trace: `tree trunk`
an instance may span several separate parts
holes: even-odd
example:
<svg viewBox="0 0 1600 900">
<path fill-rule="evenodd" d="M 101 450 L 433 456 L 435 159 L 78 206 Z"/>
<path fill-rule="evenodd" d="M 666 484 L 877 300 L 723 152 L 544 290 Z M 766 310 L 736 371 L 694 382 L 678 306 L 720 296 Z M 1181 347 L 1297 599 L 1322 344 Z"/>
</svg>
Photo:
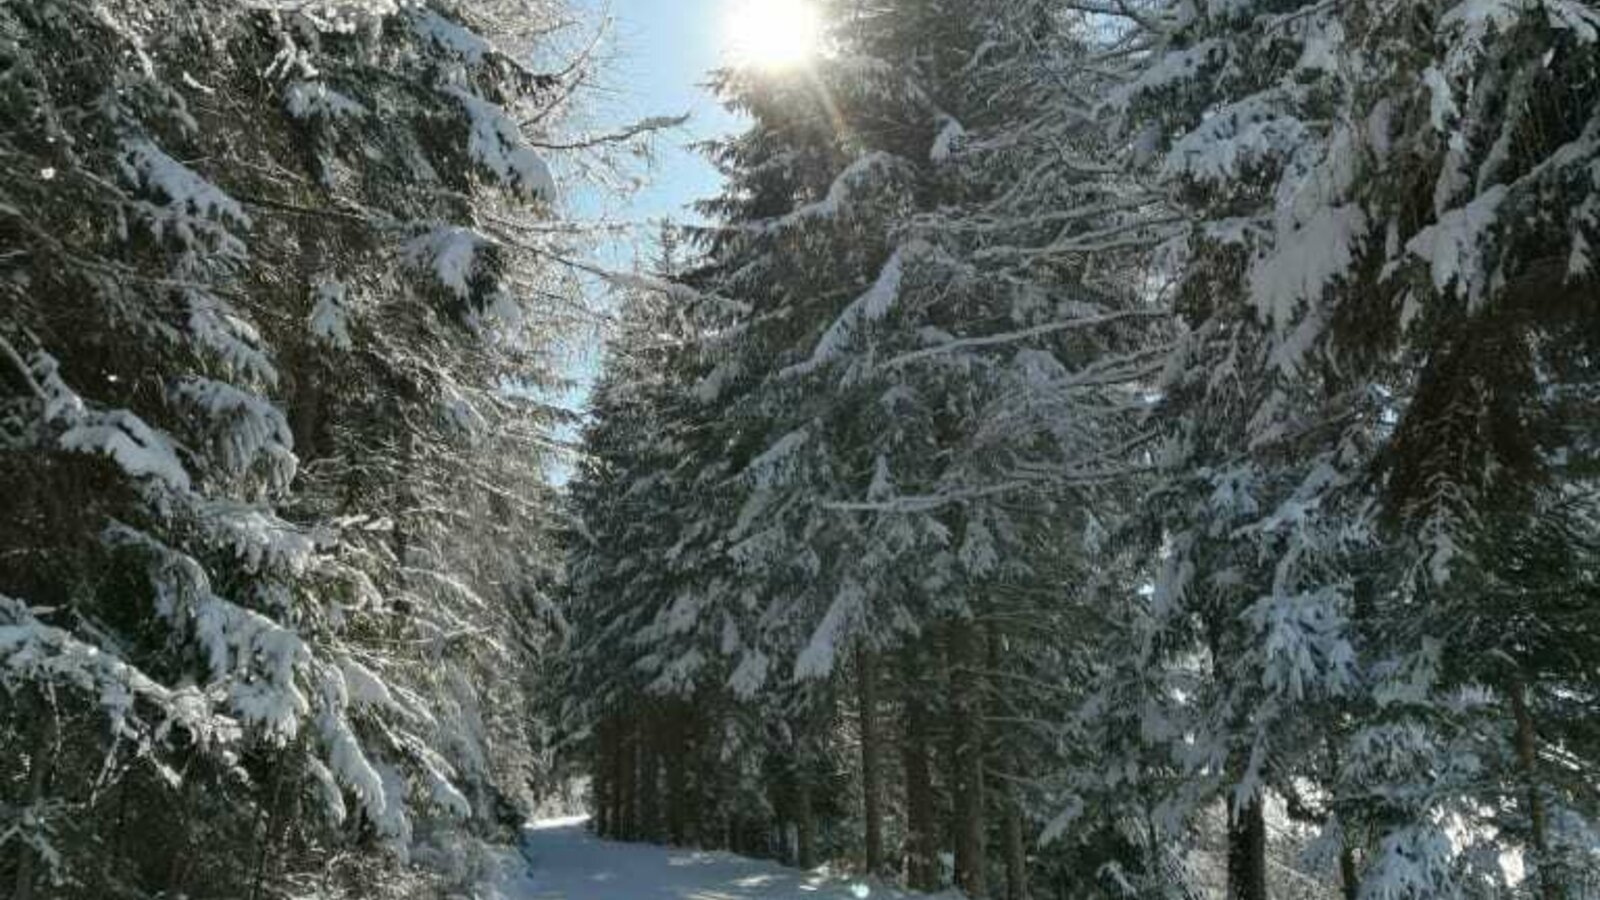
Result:
<svg viewBox="0 0 1600 900">
<path fill-rule="evenodd" d="M 932 893 L 940 888 L 937 868 L 938 826 L 930 761 L 928 751 L 929 734 L 927 709 L 919 693 L 923 675 L 916 650 L 908 649 L 903 654 L 905 672 L 904 735 L 901 745 L 906 795 L 907 833 L 907 884 L 915 891 Z"/>
<path fill-rule="evenodd" d="M 610 826 L 608 837 L 619 841 L 625 838 L 624 803 L 624 796 L 627 789 L 623 776 L 624 758 L 623 746 L 624 736 L 620 718 L 613 716 L 611 720 L 610 735 L 610 811 L 608 815 Z"/>
<path fill-rule="evenodd" d="M 610 836 L 612 824 L 610 816 L 612 791 L 611 782 L 612 768 L 610 758 L 610 726 L 609 719 L 602 719 L 595 727 L 595 753 L 592 773 L 592 786 L 595 832 L 599 837 L 606 838 Z"/>
<path fill-rule="evenodd" d="M 1228 832 L 1228 900 L 1267 900 L 1266 869 L 1266 827 L 1263 810 L 1263 798 L 1257 797 L 1245 808 L 1230 813 Z"/>
<path fill-rule="evenodd" d="M 58 729 L 55 713 L 41 698 L 34 705 L 38 713 L 34 718 L 40 725 L 29 762 L 28 815 L 36 815 L 43 803 L 48 782 Z M 38 855 L 25 840 L 18 840 L 19 855 L 13 900 L 32 900 L 37 874 Z M 38 691 L 28 690 L 28 694 L 38 695 Z"/>
<path fill-rule="evenodd" d="M 689 803 L 687 788 L 687 767 L 689 763 L 687 748 L 687 729 L 679 716 L 675 716 L 669 730 L 669 756 L 667 760 L 668 822 L 669 840 L 673 845 L 684 846 L 687 842 L 687 814 Z"/>
<path fill-rule="evenodd" d="M 864 837 L 864 857 L 866 872 L 879 875 L 883 868 L 883 853 L 880 775 L 880 749 L 877 731 L 877 683 L 876 661 L 871 654 L 863 650 L 857 652 L 857 669 L 859 693 Z"/>
<path fill-rule="evenodd" d="M 808 870 L 816 866 L 815 845 L 815 827 L 811 787 L 807 778 L 803 775 L 797 780 L 796 793 L 796 812 L 798 832 L 798 867 L 804 870 Z"/>
<path fill-rule="evenodd" d="M 654 721 L 648 721 L 639 738 L 638 811 L 640 839 L 653 842 L 660 840 L 659 744 L 659 729 L 652 727 Z"/>
<path fill-rule="evenodd" d="M 1346 900 L 1359 900 L 1359 875 L 1354 838 L 1350 831 L 1349 824 L 1340 819 L 1341 845 L 1338 861 L 1340 877 L 1341 896 Z M 1325 738 L 1327 751 L 1331 765 L 1331 780 L 1336 783 L 1341 780 L 1342 767 L 1338 739 L 1331 733 Z"/>
<path fill-rule="evenodd" d="M 978 683 L 979 644 L 976 624 L 969 620 L 951 622 L 948 632 L 948 671 L 951 696 L 952 752 L 952 786 L 955 808 L 955 874 L 957 885 L 973 900 L 987 897 L 983 773 L 984 757 L 983 750 L 982 705 Z"/>
<path fill-rule="evenodd" d="M 1345 843 L 1340 852 L 1339 860 L 1342 894 L 1345 900 L 1359 900 L 1359 877 L 1354 848 L 1349 845 L 1349 837 L 1347 833 L 1344 837 Z"/>
<path fill-rule="evenodd" d="M 795 822 L 789 821 L 782 826 L 783 854 L 782 858 L 786 866 L 799 867 L 799 829 Z"/>
<path fill-rule="evenodd" d="M 1003 793 L 1004 805 L 1004 844 L 1007 900 L 1028 900 L 1028 877 L 1026 859 L 1026 846 L 1022 811 L 1014 796 L 1014 789 L 1009 788 Z"/>
<path fill-rule="evenodd" d="M 1227 842 L 1227 897 L 1231 900 L 1266 900 L 1266 828 L 1263 809 L 1265 797 L 1259 794 L 1248 801 L 1248 806 L 1236 809 L 1230 800 L 1228 811 Z M 1211 650 L 1211 675 L 1220 683 L 1227 683 L 1228 661 L 1236 657 L 1234 650 L 1238 639 L 1228 618 L 1219 614 L 1208 617 L 1206 623 L 1208 644 Z M 1230 783 L 1237 784 L 1242 780 L 1248 765 L 1249 749 L 1236 750 L 1230 755 L 1226 772 Z M 1245 730 L 1244 714 L 1235 713 L 1240 717 L 1230 724 L 1237 730 Z"/>
<path fill-rule="evenodd" d="M 621 720 L 618 728 L 619 784 L 618 836 L 625 841 L 635 840 L 637 835 L 637 771 L 636 760 L 637 738 L 630 720 Z"/>
<path fill-rule="evenodd" d="M 259 836 L 253 877 L 249 896 L 251 900 L 259 900 L 265 881 L 269 862 L 276 840 L 276 835 L 282 812 L 283 758 L 274 758 L 270 764 L 272 772 L 271 781 L 271 798 L 269 802 L 261 804 L 261 814 L 258 818 Z"/>
<path fill-rule="evenodd" d="M 1023 814 L 1016 788 L 1011 781 L 1002 779 L 998 786 L 999 810 L 1002 816 L 1003 861 L 1006 880 L 1006 900 L 1027 900 L 1029 891 Z M 1019 771 L 1022 765 L 1013 749 L 1014 744 L 1003 739 L 996 728 L 988 734 L 990 745 L 989 756 L 1004 766 L 1007 777 Z M 987 642 L 987 666 L 992 673 L 1002 671 L 1005 656 L 1001 633 L 991 624 L 986 630 Z"/>
<path fill-rule="evenodd" d="M 288 416 L 296 455 L 304 467 L 320 457 L 324 424 L 325 394 L 320 379 L 319 350 L 306 340 L 299 348 L 288 348 L 293 364 L 289 373 L 292 387 Z M 315 303 L 317 287 L 326 267 L 324 248 L 318 238 L 318 231 L 326 226 L 321 220 L 303 216 L 296 228 L 299 250 L 298 272 L 301 300 L 307 303 L 306 314 L 302 321 L 309 319 Z"/>
<path fill-rule="evenodd" d="M 1528 706 L 1526 684 L 1520 679 L 1515 679 L 1510 687 L 1510 698 L 1516 731 L 1515 744 L 1519 764 L 1527 792 L 1526 801 L 1530 824 L 1530 835 L 1541 896 L 1545 900 L 1561 900 L 1563 890 L 1557 873 L 1550 863 L 1549 855 L 1547 815 L 1538 774 L 1537 753 L 1537 734 L 1532 715 Z"/>
</svg>

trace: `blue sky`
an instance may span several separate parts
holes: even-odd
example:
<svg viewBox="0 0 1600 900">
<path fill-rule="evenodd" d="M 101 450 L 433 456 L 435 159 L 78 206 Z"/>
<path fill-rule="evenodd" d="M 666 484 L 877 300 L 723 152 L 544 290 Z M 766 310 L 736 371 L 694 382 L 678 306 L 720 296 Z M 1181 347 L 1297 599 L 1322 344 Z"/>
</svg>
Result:
<svg viewBox="0 0 1600 900">
<path fill-rule="evenodd" d="M 662 136 L 644 188 L 618 202 L 583 193 L 572 197 L 573 214 L 586 219 L 601 214 L 636 225 L 630 238 L 615 240 L 598 251 L 608 267 L 627 269 L 636 261 L 652 259 L 655 223 L 665 218 L 692 219 L 689 203 L 716 194 L 721 180 L 712 166 L 687 146 L 700 140 L 735 131 L 740 125 L 702 86 L 710 71 L 723 62 L 725 23 L 735 0 L 578 0 L 597 22 L 605 14 L 613 20 L 602 51 L 607 60 L 600 79 L 607 91 L 589 98 L 593 122 L 598 131 L 654 116 L 689 114 L 687 124 Z M 600 360 L 597 347 L 589 344 L 573 348 L 567 372 L 580 386 L 561 401 L 570 408 L 582 409 Z M 570 471 L 564 463 L 552 466 L 548 475 L 558 484 L 566 480 Z"/>
<path fill-rule="evenodd" d="M 737 0 L 580 0 L 597 17 L 608 12 L 613 21 L 607 44 L 610 58 L 602 79 L 611 92 L 599 100 L 596 114 L 602 123 L 616 125 L 651 116 L 690 114 L 688 124 L 663 136 L 648 185 L 615 211 L 620 218 L 642 224 L 665 217 L 682 219 L 690 215 L 687 204 L 716 193 L 720 181 L 713 167 L 685 146 L 695 141 L 734 131 L 739 125 L 702 87 L 708 72 L 722 63 L 724 26 L 728 11 Z M 609 252 L 631 262 L 631 247 L 612 247 Z"/>
</svg>

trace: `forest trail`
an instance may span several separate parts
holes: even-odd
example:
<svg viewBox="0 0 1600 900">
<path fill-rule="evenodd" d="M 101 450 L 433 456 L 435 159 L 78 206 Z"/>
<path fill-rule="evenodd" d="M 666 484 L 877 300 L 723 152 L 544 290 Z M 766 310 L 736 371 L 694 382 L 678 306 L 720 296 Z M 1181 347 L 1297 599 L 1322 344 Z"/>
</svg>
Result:
<svg viewBox="0 0 1600 900">
<path fill-rule="evenodd" d="M 917 895 L 831 876 L 823 872 L 807 872 L 727 853 L 605 841 L 588 832 L 584 819 L 566 819 L 532 823 L 525 832 L 524 851 L 531 867 L 517 882 L 502 889 L 507 900 L 863 900 L 903 900 Z"/>
</svg>

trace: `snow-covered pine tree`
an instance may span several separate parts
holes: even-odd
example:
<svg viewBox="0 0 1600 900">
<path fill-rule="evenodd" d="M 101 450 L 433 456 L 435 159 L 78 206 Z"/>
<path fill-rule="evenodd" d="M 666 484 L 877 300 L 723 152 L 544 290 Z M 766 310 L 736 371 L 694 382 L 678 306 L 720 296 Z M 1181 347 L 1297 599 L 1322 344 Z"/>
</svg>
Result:
<svg viewBox="0 0 1600 900">
<path fill-rule="evenodd" d="M 295 501 L 304 516 L 346 523 L 343 563 L 373 579 L 386 603 L 350 617 L 356 652 L 384 666 L 378 674 L 437 713 L 409 729 L 384 728 L 390 754 L 432 758 L 423 771 L 454 772 L 479 827 L 501 829 L 518 821 L 508 798 L 525 797 L 529 777 L 528 710 L 521 690 L 480 692 L 482 684 L 526 680 L 541 620 L 541 588 L 556 560 L 548 533 L 555 499 L 541 484 L 555 412 L 538 398 L 555 385 L 547 352 L 578 291 L 550 261 L 568 248 L 563 226 L 545 221 L 556 198 L 547 166 L 517 122 L 551 120 L 565 86 L 534 67 L 557 70 L 562 63 L 531 38 L 569 20 L 561 5 L 516 4 L 410 10 L 399 17 L 364 21 L 352 36 L 289 29 L 279 35 L 285 108 L 316 153 L 308 162 L 316 181 L 290 203 L 344 211 L 342 229 L 313 235 L 298 246 L 306 324 L 278 341 L 306 364 L 294 374 L 295 422 L 307 464 Z M 365 110 L 390 109 L 393 115 L 335 114 L 297 99 L 306 95 L 346 97 Z M 381 647 L 394 640 L 415 640 L 419 653 L 391 661 Z M 427 773 L 418 806 L 452 800 Z"/>
<path fill-rule="evenodd" d="M 1213 5 L 1134 17 L 1161 50 L 1126 96 L 1167 143 L 1161 172 L 1180 188 L 1179 205 L 1198 217 L 1182 263 L 1198 365 L 1168 390 L 1168 402 L 1197 404 L 1175 474 L 1202 480 L 1189 520 L 1217 526 L 1186 532 L 1169 519 L 1169 575 L 1156 597 L 1168 603 L 1233 590 L 1242 606 L 1267 585 L 1329 602 L 1316 616 L 1286 616 L 1282 602 L 1254 606 L 1233 657 L 1235 686 L 1272 674 L 1272 656 L 1296 647 L 1307 688 L 1356 634 L 1373 663 L 1355 706 L 1298 703 L 1286 719 L 1267 677 L 1265 698 L 1236 695 L 1258 724 L 1272 721 L 1274 744 L 1251 739 L 1247 764 L 1324 783 L 1326 834 L 1338 849 L 1346 894 L 1391 897 L 1512 889 L 1495 848 L 1515 840 L 1558 873 L 1572 857 L 1554 836 L 1547 808 L 1587 802 L 1545 778 L 1541 755 L 1553 751 L 1537 737 L 1536 707 L 1561 720 L 1560 703 L 1527 701 L 1530 682 L 1582 698 L 1587 678 L 1551 664 L 1550 636 L 1585 603 L 1586 583 L 1559 562 L 1586 559 L 1592 539 L 1584 452 L 1593 438 L 1569 424 L 1593 394 L 1576 330 L 1591 295 L 1593 96 L 1592 12 L 1561 3 L 1530 9 L 1477 5 L 1366 4 L 1349 8 Z M 1519 797 L 1508 816 L 1484 816 L 1492 797 Z M 1523 882 L 1559 894 L 1567 885 L 1560 875 Z M 1373 536 L 1412 549 L 1395 555 L 1373 552 Z M 1256 851 L 1237 880 L 1261 885 Z M 1576 634 L 1567 659 L 1590 653 Z"/>
<path fill-rule="evenodd" d="M 675 445 L 665 432 L 670 399 L 662 386 L 670 382 L 676 339 L 673 320 L 660 312 L 660 298 L 644 291 L 624 296 L 615 333 L 608 338 L 602 376 L 590 396 L 583 454 L 568 489 L 574 523 L 568 554 L 564 615 L 573 629 L 562 663 L 563 688 L 553 694 L 564 728 L 591 744 L 596 825 L 600 834 L 622 838 L 634 837 L 617 810 L 622 786 L 616 774 L 617 728 L 626 723 L 647 679 L 636 667 L 643 652 L 633 639 L 659 605 L 667 573 L 649 561 L 670 549 L 676 509 L 664 502 L 670 495 L 663 477 L 673 463 Z"/>
<path fill-rule="evenodd" d="M 644 669 L 718 691 L 783 724 L 768 755 L 795 777 L 795 806 L 804 809 L 810 759 L 828 757 L 826 746 L 805 746 L 804 732 L 829 719 L 840 688 L 884 662 L 920 742 L 936 740 L 941 771 L 908 759 L 906 791 L 927 798 L 936 786 L 963 805 L 959 871 L 968 888 L 981 891 L 990 866 L 984 842 L 991 818 L 981 790 L 985 743 L 1010 747 L 1023 734 L 983 736 L 984 670 L 1007 663 L 1005 649 L 1052 639 L 1020 624 L 1063 592 L 1048 619 L 1067 629 L 1072 593 L 1057 583 L 1090 567 L 1031 572 L 1024 558 L 1058 558 L 1057 540 L 1078 546 L 1100 525 L 1086 510 L 1102 484 L 1126 475 L 1139 383 L 1152 375 L 1159 355 L 1142 349 L 1148 325 L 1163 315 L 1136 266 L 1161 225 L 1148 217 L 1151 199 L 1095 162 L 1097 126 L 1073 94 L 1090 86 L 1070 63 L 1094 40 L 1093 30 L 1040 4 L 998 4 L 972 20 L 946 17 L 936 3 L 871 11 L 841 5 L 838 43 L 802 80 L 734 70 L 722 82 L 729 101 L 755 119 L 752 129 L 712 149 L 730 185 L 705 211 L 721 220 L 703 233 L 708 261 L 691 284 L 704 301 L 732 314 L 700 337 L 707 368 L 695 384 L 674 384 L 713 410 L 694 427 L 714 436 L 672 469 L 638 479 L 693 484 L 671 511 L 679 538 L 664 559 L 686 579 L 631 604 L 612 593 L 590 599 L 616 608 L 590 625 L 598 631 L 632 630 L 641 603 L 657 611 L 644 632 Z M 934 807 L 917 801 L 908 824 L 914 883 L 936 888 Z M 1002 807 L 1012 892 L 1025 892 L 1021 798 L 1004 789 Z M 863 739 L 860 771 L 882 772 L 881 748 L 866 746 L 877 702 L 856 701 Z M 596 558 L 629 556 L 645 545 L 598 539 Z M 869 820 L 860 826 L 869 861 L 885 828 Z M 757 754 L 764 737 L 745 727 L 740 749 Z M 774 810 L 806 833 L 808 814 Z M 1028 106 L 1022 98 L 1047 93 L 1060 102 Z M 863 816 L 872 820 L 871 786 L 863 785 Z M 651 572 L 649 550 L 627 567 Z"/>
<path fill-rule="evenodd" d="M 567 239 L 544 223 L 556 198 L 550 170 L 529 136 L 557 126 L 582 67 L 540 66 L 554 51 L 535 38 L 570 13 L 558 3 L 513 2 L 465 6 L 320 3 L 251 10 L 202 2 L 99 4 L 49 0 L 0 12 L 0 52 L 6 63 L 3 199 L 3 479 L 13 513 L 0 528 L 0 665 L 5 736 L 22 771 L 3 783 L 6 838 L 0 866 L 20 898 L 210 888 L 250 897 L 315 873 L 323 891 L 362 883 L 392 863 L 344 849 L 384 848 L 438 865 L 384 881 L 396 895 L 436 879 L 471 879 L 472 848 L 452 847 L 468 818 L 486 835 L 507 824 L 532 762 L 527 711 L 516 686 L 537 648 L 540 571 L 552 563 L 543 535 L 554 507 L 537 486 L 551 413 L 528 397 L 553 379 L 543 349 L 575 292 L 550 267 Z"/>
<path fill-rule="evenodd" d="M 568 743 L 589 749 L 599 832 L 624 839 L 659 833 L 675 842 L 719 845 L 729 840 L 727 791 L 738 789 L 731 742 L 740 743 L 739 767 L 757 765 L 759 742 L 748 740 L 739 721 L 727 717 L 725 681 L 731 672 L 719 649 L 724 623 L 702 604 L 726 564 L 707 551 L 727 493 L 715 402 L 689 389 L 706 370 L 706 346 L 725 319 L 724 311 L 686 285 L 698 277 L 684 267 L 677 230 L 668 226 L 661 235 L 662 255 L 651 274 L 615 278 L 622 297 L 606 347 L 604 372 L 593 393 L 584 438 L 585 455 L 569 490 L 575 524 L 568 553 L 567 612 L 573 630 L 562 672 L 566 687 L 554 695 Z"/>
<path fill-rule="evenodd" d="M 1111 94 L 1148 154 L 1150 176 L 1165 187 L 1185 230 L 1168 251 L 1177 281 L 1176 305 L 1184 330 L 1163 381 L 1156 422 L 1166 436 L 1160 458 L 1163 480 L 1148 500 L 1160 558 L 1146 620 L 1132 634 L 1149 684 L 1179 679 L 1182 701 L 1158 700 L 1146 732 L 1168 746 L 1185 775 L 1162 786 L 1174 838 L 1191 837 L 1213 804 L 1225 806 L 1227 896 L 1264 899 L 1269 893 L 1269 799 L 1298 796 L 1306 784 L 1327 783 L 1324 728 L 1337 719 L 1336 704 L 1357 686 L 1352 568 L 1371 542 L 1370 514 L 1361 475 L 1372 457 L 1378 408 L 1360 365 L 1347 362 L 1329 327 L 1356 280 L 1368 221 L 1353 201 L 1355 126 L 1343 115 L 1354 92 L 1335 9 L 1320 3 L 1227 3 L 1123 7 L 1119 16 L 1150 50 L 1138 76 Z"/>
<path fill-rule="evenodd" d="M 1592 332 L 1593 15 L 1573 5 L 1371 3 L 982 3 L 955 17 L 943 3 L 822 4 L 835 26 L 828 52 L 798 76 L 736 69 L 721 84 L 753 127 L 713 148 L 730 188 L 706 206 L 705 264 L 674 284 L 639 282 L 681 312 L 635 331 L 669 334 L 682 353 L 607 383 L 596 439 L 606 468 L 578 499 L 597 539 L 573 555 L 581 659 L 615 691 L 598 745 L 612 833 L 643 827 L 646 795 L 693 796 L 704 827 L 676 838 L 759 849 L 795 860 L 855 851 L 873 869 L 897 849 L 911 884 L 937 888 L 942 850 L 968 893 L 988 893 L 1003 870 L 1011 897 L 1048 885 L 1068 896 L 1421 896 L 1579 893 L 1593 859 L 1593 734 L 1580 724 L 1595 695 L 1587 629 L 1595 539 Z M 645 762 L 651 708 L 684 725 L 667 740 L 681 765 Z M 849 770 L 857 810 L 816 803 Z M 1022 854 L 1028 817 L 1045 823 L 1046 849 Z M 885 765 L 884 731 L 903 752 Z"/>
<path fill-rule="evenodd" d="M 1583 572 L 1596 547 L 1594 333 L 1600 118 L 1596 71 L 1600 21 L 1590 6 L 1556 1 L 1538 5 L 1361 3 L 1341 15 L 1358 92 L 1346 119 L 1359 127 L 1360 207 L 1370 223 L 1361 306 L 1341 321 L 1343 339 L 1389 357 L 1375 378 L 1389 396 L 1393 426 L 1381 464 L 1385 535 L 1397 549 L 1384 569 L 1373 608 L 1375 651 L 1382 659 L 1374 715 L 1351 739 L 1346 791 L 1380 800 L 1354 809 L 1365 829 L 1361 893 L 1371 897 L 1580 895 L 1594 885 L 1595 814 L 1592 743 L 1571 717 L 1594 704 L 1593 635 L 1573 623 L 1594 615 L 1594 584 Z M 1508 850 L 1522 858 L 1522 879 L 1507 871 Z"/>
</svg>

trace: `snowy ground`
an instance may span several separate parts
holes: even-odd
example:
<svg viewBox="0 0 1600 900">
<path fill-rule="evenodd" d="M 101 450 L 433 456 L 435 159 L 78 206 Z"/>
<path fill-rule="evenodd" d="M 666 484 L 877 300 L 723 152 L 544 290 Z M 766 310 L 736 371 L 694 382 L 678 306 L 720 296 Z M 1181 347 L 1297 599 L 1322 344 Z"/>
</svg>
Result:
<svg viewBox="0 0 1600 900">
<path fill-rule="evenodd" d="M 588 832 L 583 819 L 564 819 L 534 823 L 526 830 L 524 851 L 530 865 L 527 871 L 506 881 L 500 889 L 505 900 L 862 900 L 903 900 L 911 895 L 815 872 L 809 873 L 720 852 L 707 852 L 601 841 Z"/>
</svg>

